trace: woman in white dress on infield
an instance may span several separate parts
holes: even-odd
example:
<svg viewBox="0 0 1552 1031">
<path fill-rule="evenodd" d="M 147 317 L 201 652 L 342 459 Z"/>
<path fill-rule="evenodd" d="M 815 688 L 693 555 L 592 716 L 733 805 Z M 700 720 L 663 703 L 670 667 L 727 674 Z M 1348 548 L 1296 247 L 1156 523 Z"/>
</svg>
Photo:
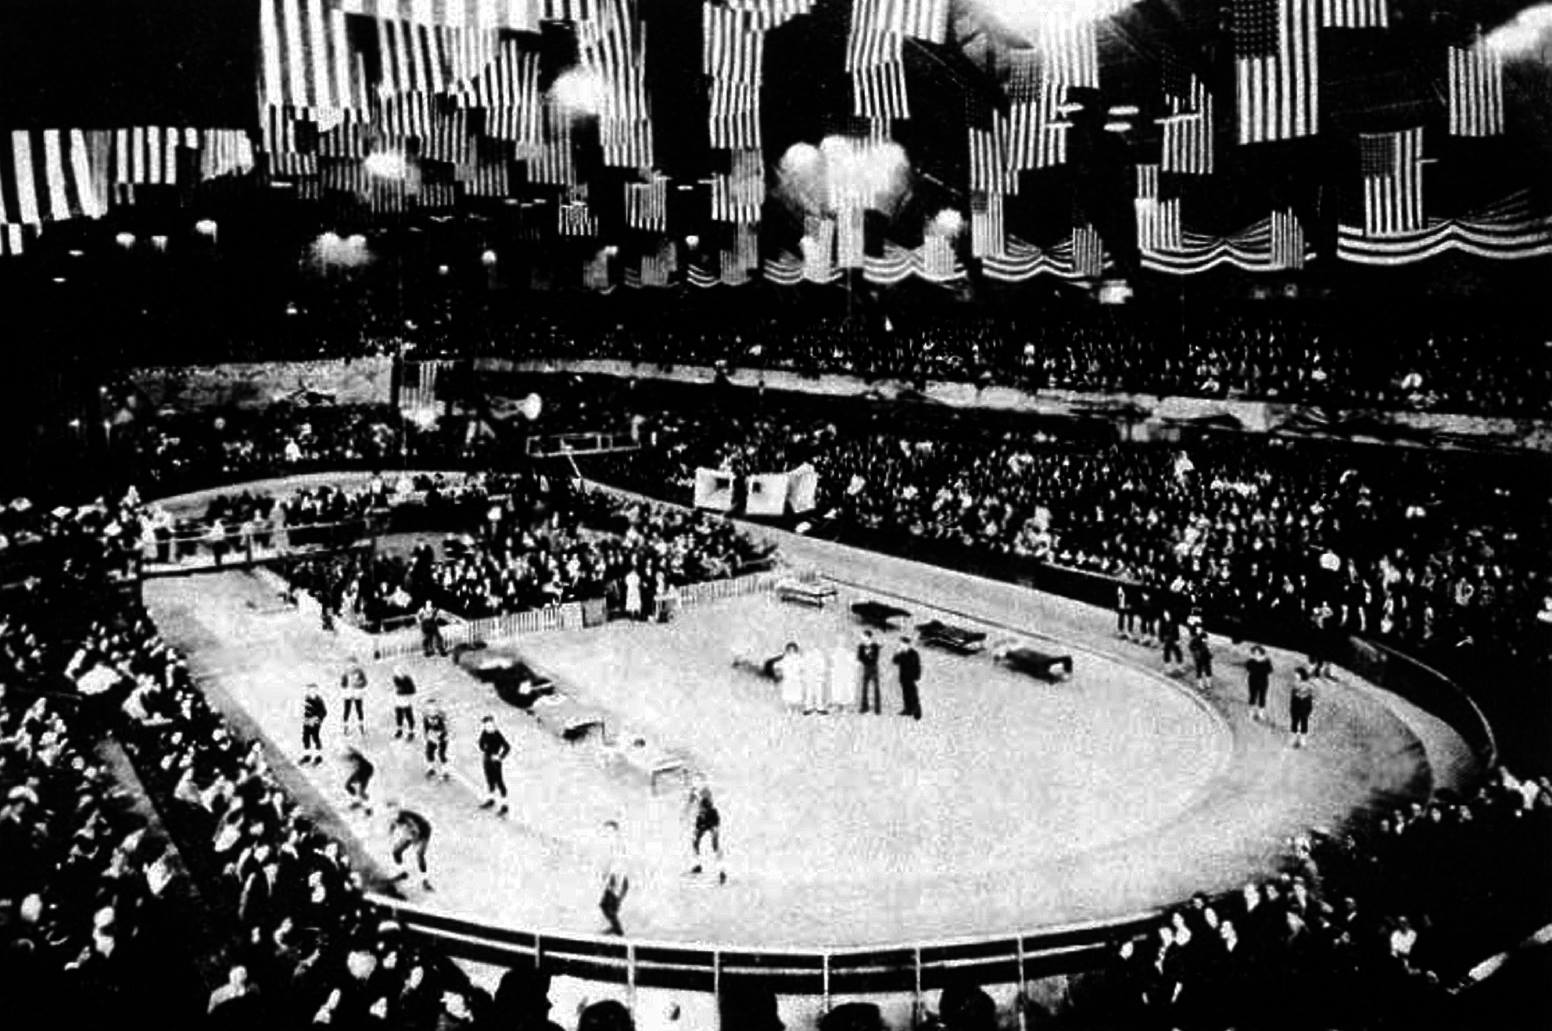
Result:
<svg viewBox="0 0 1552 1031">
<path fill-rule="evenodd" d="M 847 639 L 841 638 L 830 651 L 828 674 L 828 700 L 830 709 L 844 711 L 855 710 L 857 706 L 860 666 L 857 658 L 855 645 Z"/>
</svg>

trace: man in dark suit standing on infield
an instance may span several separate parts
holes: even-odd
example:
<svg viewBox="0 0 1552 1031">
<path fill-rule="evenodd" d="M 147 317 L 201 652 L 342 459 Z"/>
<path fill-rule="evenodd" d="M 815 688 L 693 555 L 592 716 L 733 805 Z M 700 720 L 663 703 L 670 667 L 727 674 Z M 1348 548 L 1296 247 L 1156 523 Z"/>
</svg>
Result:
<svg viewBox="0 0 1552 1031">
<path fill-rule="evenodd" d="M 921 675 L 921 658 L 908 635 L 901 639 L 902 646 L 893 657 L 893 662 L 897 666 L 903 705 L 901 715 L 920 720 L 922 715 L 918 690 L 918 686 Z"/>
<path fill-rule="evenodd" d="M 863 638 L 857 649 L 857 656 L 861 669 L 861 713 L 870 712 L 870 697 L 873 711 L 877 714 L 882 714 L 882 698 L 879 673 L 880 644 L 875 640 L 871 631 L 864 631 Z"/>
</svg>

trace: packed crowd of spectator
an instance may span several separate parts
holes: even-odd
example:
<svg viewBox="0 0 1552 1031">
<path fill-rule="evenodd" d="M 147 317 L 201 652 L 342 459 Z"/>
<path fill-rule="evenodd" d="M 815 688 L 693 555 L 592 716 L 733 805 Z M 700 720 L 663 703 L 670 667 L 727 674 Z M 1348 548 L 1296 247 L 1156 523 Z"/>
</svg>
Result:
<svg viewBox="0 0 1552 1031">
<path fill-rule="evenodd" d="M 628 582 L 635 584 L 641 611 L 654 612 L 654 603 L 687 584 L 727 578 L 768 557 L 770 550 L 721 519 L 640 503 L 618 503 L 601 494 L 553 490 L 541 497 L 514 488 L 508 478 L 491 476 L 465 488 L 464 501 L 486 506 L 474 519 L 465 504 L 463 519 L 440 522 L 448 532 L 439 550 L 423 538 L 407 551 L 349 552 L 302 558 L 282 564 L 283 576 L 310 593 L 328 610 L 373 631 L 403 624 L 426 605 L 472 619 L 599 598 L 609 599 L 614 610 L 624 610 Z"/>
<path fill-rule="evenodd" d="M 1059 440 L 1026 430 L 901 428 L 885 416 L 842 423 L 705 409 L 688 414 L 663 413 L 647 436 L 655 446 L 627 460 L 601 458 L 589 463 L 597 477 L 688 498 L 696 467 L 725 468 L 736 473 L 783 471 L 808 461 L 819 471 L 820 495 L 812 531 L 857 539 L 896 539 L 905 547 L 948 546 L 1045 562 L 1114 576 L 1172 596 L 1222 622 L 1316 626 L 1394 641 L 1431 655 L 1467 650 L 1544 659 L 1552 626 L 1552 565 L 1543 546 L 1552 530 L 1552 494 L 1522 467 L 1395 449 L 1327 446 L 1229 436 L 1186 446 Z"/>
<path fill-rule="evenodd" d="M 1200 896 L 1165 917 L 1149 936 L 1123 944 L 1109 974 L 1083 1007 L 1088 1026 L 1189 1028 L 1207 1031 L 1229 1028 L 1341 1028 L 1454 1026 L 1460 1016 L 1448 991 L 1462 980 L 1468 967 L 1504 941 L 1534 931 L 1552 912 L 1552 898 L 1539 871 L 1552 843 L 1552 782 L 1521 780 L 1501 768 L 1472 799 L 1441 799 L 1390 812 L 1360 836 L 1309 835 L 1295 842 L 1288 870 L 1275 880 L 1247 884 L 1239 895 L 1213 900 Z"/>
<path fill-rule="evenodd" d="M 1436 326 L 1407 333 L 1391 327 L 1323 326 L 1305 317 L 1230 314 L 1184 317 L 1101 309 L 1059 310 L 1043 317 L 1006 322 L 971 316 L 900 327 L 870 325 L 857 318 L 754 322 L 726 329 L 664 325 L 565 328 L 552 322 L 516 327 L 492 347 L 516 357 L 609 358 L 644 363 L 850 374 L 873 380 L 969 382 L 1026 389 L 1275 400 L 1327 406 L 1504 415 L 1552 414 L 1552 343 L 1519 326 Z"/>
</svg>

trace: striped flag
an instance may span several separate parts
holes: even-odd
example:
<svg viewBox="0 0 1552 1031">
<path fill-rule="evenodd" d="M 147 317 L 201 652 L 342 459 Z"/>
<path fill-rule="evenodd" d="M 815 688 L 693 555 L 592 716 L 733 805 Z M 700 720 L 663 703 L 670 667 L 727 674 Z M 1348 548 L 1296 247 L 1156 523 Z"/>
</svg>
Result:
<svg viewBox="0 0 1552 1031">
<path fill-rule="evenodd" d="M 723 7 L 717 7 L 708 3 L 703 6 L 703 72 L 713 78 L 744 82 L 758 82 L 762 72 L 764 44 L 764 32 L 758 20 L 744 13 Z"/>
<path fill-rule="evenodd" d="M 19 224 L 11 224 L 0 222 L 0 257 L 18 257 L 25 253 L 29 240 L 29 236 L 32 231 L 31 227 Z"/>
<path fill-rule="evenodd" d="M 739 225 L 734 228 L 730 247 L 722 249 L 720 255 L 720 278 L 723 283 L 729 285 L 740 285 L 748 281 L 749 274 L 759 266 L 759 238 L 757 226 L 749 225 Z"/>
<path fill-rule="evenodd" d="M 375 21 L 380 61 L 380 74 L 376 89 L 381 97 L 390 97 L 408 94 L 436 94 L 448 91 L 454 80 L 449 53 L 448 34 L 439 27 L 420 23 L 379 18 Z"/>
<path fill-rule="evenodd" d="M 347 37 L 345 13 L 325 0 L 260 0 L 260 104 L 295 108 L 303 112 L 343 109 L 355 105 L 357 93 L 352 80 L 353 63 Z"/>
<path fill-rule="evenodd" d="M 422 158 L 456 164 L 465 164 L 473 158 L 473 140 L 469 132 L 468 113 L 462 110 L 454 110 L 450 112 L 436 112 L 421 143 L 420 154 Z"/>
<path fill-rule="evenodd" d="M 1318 131 L 1318 0 L 1233 0 L 1233 22 L 1239 142 L 1244 143 L 1275 141 L 1313 135 Z"/>
<path fill-rule="evenodd" d="M 987 255 L 1002 253 L 1006 243 L 1006 233 L 1004 217 L 1004 197 L 998 192 L 972 191 L 970 204 L 971 216 L 971 255 L 980 259 Z"/>
<path fill-rule="evenodd" d="M 1097 28 L 1098 21 L 1093 19 L 1060 18 L 1042 22 L 1034 36 L 1035 48 L 1038 53 L 1042 77 L 1046 83 L 1099 89 L 1099 62 Z"/>
<path fill-rule="evenodd" d="M 1329 28 L 1383 28 L 1388 26 L 1388 0 L 1321 0 L 1321 26 Z"/>
<path fill-rule="evenodd" d="M 0 134 L 0 224 L 32 225 L 81 217 L 98 218 L 105 213 L 106 202 L 94 187 L 95 176 L 91 165 L 92 153 L 82 130 L 13 130 L 8 137 Z"/>
<path fill-rule="evenodd" d="M 1361 135 L 1359 140 L 1364 188 L 1364 231 L 1367 236 L 1380 237 L 1415 232 L 1423 227 L 1423 129 L 1419 127 L 1403 131 Z"/>
<path fill-rule="evenodd" d="M 338 7 L 346 13 L 378 18 L 395 19 L 458 29 L 491 31 L 498 30 L 538 32 L 540 8 L 533 0 L 337 0 Z"/>
<path fill-rule="evenodd" d="M 1026 171 L 1065 164 L 1068 157 L 1068 134 L 1072 125 L 1059 110 L 1065 99 L 1067 86 L 1058 84 L 1041 84 L 1035 100 L 1029 101 L 1015 101 L 1010 108 L 1010 135 L 1008 163 L 1011 171 Z M 1017 178 L 1011 181 L 1016 193 Z"/>
<path fill-rule="evenodd" d="M 319 176 L 321 188 L 326 191 L 345 192 L 364 197 L 369 191 L 369 177 L 361 161 L 348 160 L 319 160 Z"/>
<path fill-rule="evenodd" d="M 219 179 L 224 175 L 238 175 L 253 171 L 253 141 L 243 129 L 205 129 L 200 144 L 200 160 L 199 171 L 200 179 Z"/>
<path fill-rule="evenodd" d="M 1088 224 L 1073 227 L 1071 241 L 1072 252 L 1071 259 L 1073 273 L 1079 278 L 1098 278 L 1103 274 L 1106 262 L 1103 242 L 1096 228 Z"/>
<path fill-rule="evenodd" d="M 1270 231 L 1271 267 L 1278 269 L 1303 269 L 1306 258 L 1306 243 L 1302 225 L 1290 209 L 1271 212 Z"/>
<path fill-rule="evenodd" d="M 1180 249 L 1182 245 L 1182 230 L 1179 198 L 1165 200 L 1160 197 L 1160 165 L 1141 164 L 1136 167 L 1137 192 L 1134 201 L 1138 248 L 1145 253 Z"/>
<path fill-rule="evenodd" d="M 1017 177 L 1010 169 L 1008 154 L 1009 131 L 1007 118 L 1000 113 L 993 111 L 991 128 L 985 129 L 971 127 L 968 131 L 969 161 L 969 190 L 1008 194 L 1017 192 Z"/>
<path fill-rule="evenodd" d="M 885 123 L 910 118 L 904 61 L 897 61 L 856 68 L 851 71 L 854 114 Z"/>
<path fill-rule="evenodd" d="M 590 22 L 598 15 L 599 7 L 606 0 L 540 0 L 540 17 L 545 20 L 559 21 Z"/>
<path fill-rule="evenodd" d="M 474 163 L 455 167 L 455 180 L 460 183 L 466 196 L 481 197 L 508 197 L 512 192 L 510 162 L 504 158 L 482 159 Z"/>
<path fill-rule="evenodd" d="M 1167 114 L 1159 120 L 1163 125 L 1162 171 L 1175 173 L 1205 175 L 1214 172 L 1214 115 L 1212 95 L 1195 75 L 1189 75 L 1184 96 L 1166 95 Z"/>
<path fill-rule="evenodd" d="M 584 200 L 573 200 L 558 205 L 557 214 L 557 231 L 560 236 L 593 237 L 598 235 L 598 224 L 591 211 L 589 204 Z"/>
<path fill-rule="evenodd" d="M 1504 133 L 1503 58 L 1495 51 L 1480 42 L 1470 47 L 1448 47 L 1448 131 L 1452 136 L 1477 137 L 1500 135 Z"/>
<path fill-rule="evenodd" d="M 757 149 L 733 150 L 731 157 L 731 170 L 727 173 L 715 173 L 711 179 L 711 217 L 713 221 L 751 224 L 759 221 L 765 194 L 763 154 Z"/>
<path fill-rule="evenodd" d="M 538 153 L 529 160 L 529 177 L 533 182 L 557 185 L 570 186 L 577 183 L 570 120 L 564 112 L 550 104 L 545 106 L 546 139 Z"/>
<path fill-rule="evenodd" d="M 113 182 L 117 185 L 172 185 L 178 182 L 181 149 L 197 150 L 200 144 L 200 133 L 194 129 L 149 126 L 119 129 L 113 132 Z"/>
<path fill-rule="evenodd" d="M 651 181 L 646 183 L 624 183 L 624 204 L 627 226 L 637 229 L 662 233 L 667 231 L 667 216 L 668 180 L 666 176 L 654 174 Z"/>
</svg>

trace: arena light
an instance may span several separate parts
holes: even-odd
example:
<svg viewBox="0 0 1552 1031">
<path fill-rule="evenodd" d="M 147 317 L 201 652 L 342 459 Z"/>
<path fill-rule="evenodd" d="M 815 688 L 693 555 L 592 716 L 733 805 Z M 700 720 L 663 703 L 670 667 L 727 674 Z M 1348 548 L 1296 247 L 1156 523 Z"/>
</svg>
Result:
<svg viewBox="0 0 1552 1031">
<path fill-rule="evenodd" d="M 615 257 L 618 253 L 619 249 L 617 245 L 610 245 L 604 248 L 604 253 L 609 257 Z"/>
<path fill-rule="evenodd" d="M 690 234 L 684 237 L 685 245 L 692 250 L 698 247 L 700 243 L 700 239 L 698 235 Z"/>
<path fill-rule="evenodd" d="M 480 259 L 483 265 L 487 267 L 494 267 L 497 263 L 498 257 L 495 251 L 491 249 L 486 249 L 481 255 Z"/>
<path fill-rule="evenodd" d="M 402 154 L 390 152 L 374 152 L 364 160 L 363 167 L 368 174 L 376 178 L 395 180 L 405 179 L 407 172 L 406 164 Z"/>
<path fill-rule="evenodd" d="M 437 268 L 438 275 L 445 276 L 449 274 L 450 270 L 449 266 L 445 264 L 440 264 Z"/>
<path fill-rule="evenodd" d="M 195 223 L 194 227 L 195 231 L 201 235 L 209 237 L 215 237 L 217 230 L 217 223 L 210 219 L 201 219 Z"/>
<path fill-rule="evenodd" d="M 1112 116 L 1123 116 L 1127 117 L 1139 115 L 1140 109 L 1136 104 L 1124 104 L 1122 105 L 1113 105 L 1108 108 L 1108 114 Z"/>
<path fill-rule="evenodd" d="M 1104 131 L 1114 133 L 1128 133 L 1132 128 L 1131 122 L 1117 120 L 1108 122 L 1104 126 Z"/>
<path fill-rule="evenodd" d="M 973 0 L 973 4 L 986 16 L 1002 25 L 1005 29 L 1018 34 L 1038 34 L 1110 17 L 1133 5 L 1133 0 L 1026 0 Z"/>
<path fill-rule="evenodd" d="M 595 116 L 603 110 L 606 93 L 604 82 L 596 73 L 586 69 L 575 67 L 560 74 L 552 85 L 549 94 L 554 104 L 563 112 L 573 117 L 584 116 Z"/>
<path fill-rule="evenodd" d="M 157 251 L 165 251 L 167 247 L 168 237 L 163 234 L 153 235 L 150 239 L 151 244 Z"/>
<path fill-rule="evenodd" d="M 79 258 L 84 256 L 84 251 L 77 249 L 71 249 L 66 253 L 73 258 Z"/>
<path fill-rule="evenodd" d="M 136 241 L 136 237 L 131 233 L 126 231 L 118 233 L 115 237 L 115 242 L 120 248 L 129 249 L 133 247 Z"/>
</svg>

